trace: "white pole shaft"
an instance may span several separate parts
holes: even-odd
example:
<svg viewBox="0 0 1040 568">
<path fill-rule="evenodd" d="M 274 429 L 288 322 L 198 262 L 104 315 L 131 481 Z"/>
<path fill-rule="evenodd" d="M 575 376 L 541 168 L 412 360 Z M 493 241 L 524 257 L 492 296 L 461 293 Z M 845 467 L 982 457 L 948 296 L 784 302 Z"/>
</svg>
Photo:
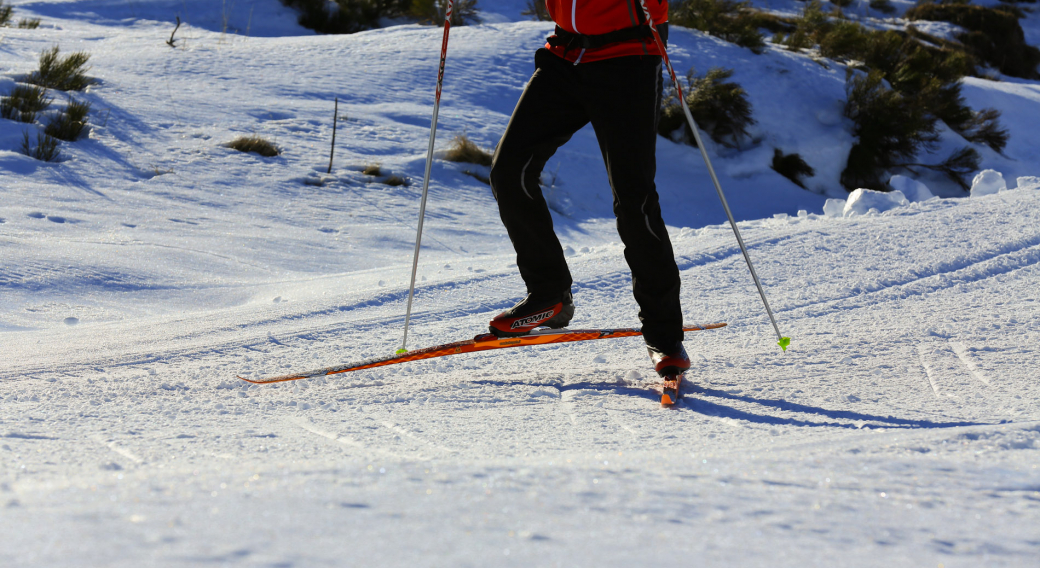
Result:
<svg viewBox="0 0 1040 568">
<path fill-rule="evenodd" d="M 407 341 L 416 280 L 418 262 L 420 254 L 422 233 L 434 152 L 438 119 L 442 90 L 444 73 L 453 6 L 453 0 L 448 0 L 446 10 L 435 100 L 423 183 L 417 232 L 405 318 L 403 341 L 398 353 L 407 352 Z"/>
</svg>

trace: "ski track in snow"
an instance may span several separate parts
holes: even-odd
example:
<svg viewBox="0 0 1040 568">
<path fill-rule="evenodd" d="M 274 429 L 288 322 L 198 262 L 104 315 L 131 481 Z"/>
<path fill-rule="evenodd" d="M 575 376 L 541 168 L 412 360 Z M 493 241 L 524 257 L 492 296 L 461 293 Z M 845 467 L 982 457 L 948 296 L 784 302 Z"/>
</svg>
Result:
<svg viewBox="0 0 1040 568">
<path fill-rule="evenodd" d="M 229 3 L 12 0 L 17 16 L 41 16 L 41 30 L 3 29 L 0 92 L 6 92 L 49 45 L 92 52 L 90 136 L 63 147 L 65 162 L 43 165 L 14 152 L 22 131 L 0 120 L 0 457 L 0 566 L 222 565 L 235 566 L 557 566 L 1034 566 L 1040 554 L 1040 360 L 1040 185 L 969 199 L 936 199 L 846 219 L 820 216 L 824 196 L 802 190 L 768 169 L 774 146 L 801 153 L 818 171 L 810 186 L 843 196 L 835 181 L 853 140 L 840 119 L 844 73 L 775 47 L 760 56 L 695 32 L 676 30 L 672 41 L 677 70 L 734 67 L 754 106 L 759 141 L 740 152 L 711 147 L 750 252 L 791 349 L 782 354 L 696 151 L 660 138 L 658 184 L 683 282 L 682 301 L 690 323 L 729 322 L 727 328 L 686 334 L 693 364 L 676 407 L 662 410 L 641 341 L 622 339 L 461 355 L 284 384 L 256 387 L 234 377 L 282 374 L 385 355 L 399 348 L 440 31 L 410 24 L 348 36 L 316 36 L 294 25 L 292 13 L 275 0 Z M 436 161 L 408 347 L 424 347 L 471 337 L 524 293 L 490 190 L 454 164 Z M 575 281 L 576 328 L 639 325 L 596 140 L 586 128 L 550 160 L 543 182 Z M 551 26 L 516 20 L 526 1 L 497 0 L 485 26 L 453 28 L 438 149 L 456 132 L 493 148 L 532 69 L 531 54 Z M 964 91 L 974 106 L 1001 106 L 1013 135 L 1005 156 L 984 152 L 985 164 L 1014 177 L 1037 174 L 1033 84 L 969 80 Z M 269 161 L 222 147 L 233 136 L 252 133 L 270 138 L 286 151 Z M 326 175 L 333 96 L 341 98 L 335 169 Z M 360 173 L 375 163 L 413 183 L 389 188 Z M 180 48 L 168 48 L 171 13 L 183 17 Z M 929 178 L 929 185 L 948 198 L 960 191 Z M 797 13 L 802 4 L 783 0 L 771 9 Z"/>
</svg>

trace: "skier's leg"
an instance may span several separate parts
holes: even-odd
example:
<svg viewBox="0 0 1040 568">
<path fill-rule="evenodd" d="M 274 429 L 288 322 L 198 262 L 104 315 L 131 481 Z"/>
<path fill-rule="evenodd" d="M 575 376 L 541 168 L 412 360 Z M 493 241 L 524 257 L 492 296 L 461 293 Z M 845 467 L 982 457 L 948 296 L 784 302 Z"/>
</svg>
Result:
<svg viewBox="0 0 1040 568">
<path fill-rule="evenodd" d="M 521 97 L 495 153 L 490 176 L 492 188 L 499 205 L 500 215 L 516 251 L 518 268 L 530 294 L 541 295 L 557 295 L 569 291 L 572 281 L 559 241 L 554 232 L 551 216 L 539 184 L 540 175 L 545 164 L 558 148 L 589 121 L 584 108 L 576 101 L 573 66 L 541 48 L 536 54 L 536 70 Z"/>
<path fill-rule="evenodd" d="M 584 66 L 583 85 L 589 92 L 587 107 L 599 141 L 613 192 L 618 231 L 625 245 L 625 255 L 632 272 L 634 295 L 640 307 L 639 315 L 647 345 L 669 355 L 680 347 L 683 336 L 681 307 L 679 297 L 680 279 L 671 244 L 663 221 L 655 184 L 657 121 L 663 84 L 660 57 L 636 56 L 591 63 Z"/>
</svg>

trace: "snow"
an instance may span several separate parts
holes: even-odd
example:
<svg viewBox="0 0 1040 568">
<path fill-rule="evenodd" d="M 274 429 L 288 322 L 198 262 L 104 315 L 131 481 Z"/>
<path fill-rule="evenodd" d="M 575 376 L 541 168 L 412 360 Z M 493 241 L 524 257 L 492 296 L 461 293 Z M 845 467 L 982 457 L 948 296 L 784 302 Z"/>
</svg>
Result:
<svg viewBox="0 0 1040 568">
<path fill-rule="evenodd" d="M 893 190 L 898 192 L 905 196 L 909 201 L 926 201 L 934 197 L 931 191 L 924 183 L 902 175 L 896 175 L 889 179 L 889 185 Z"/>
<path fill-rule="evenodd" d="M 907 205 L 909 202 L 901 191 L 882 192 L 861 188 L 852 192 L 847 200 L 843 210 L 843 216 L 865 215 L 872 211 L 876 213 L 893 209 Z"/>
<path fill-rule="evenodd" d="M 991 169 L 980 171 L 973 179 L 971 189 L 971 196 L 975 197 L 994 194 L 1006 190 L 1006 183 L 1001 173 Z"/>
<path fill-rule="evenodd" d="M 686 345 L 694 361 L 682 403 L 661 410 L 641 341 L 619 339 L 457 356 L 261 388 L 238 380 L 385 356 L 400 347 L 440 38 L 438 29 L 406 24 L 349 36 L 319 36 L 301 28 L 278 1 L 13 0 L 16 17 L 42 17 L 40 30 L 0 30 L 0 94 L 33 69 L 42 49 L 87 50 L 96 84 L 75 97 L 92 103 L 88 137 L 62 146 L 63 161 L 45 165 L 17 152 L 25 124 L 0 122 L 0 566 L 664 565 L 669 566 L 1033 566 L 1040 555 L 1040 360 L 1040 168 L 1036 82 L 967 80 L 969 104 L 1000 108 L 1012 136 L 1004 155 L 984 150 L 983 167 L 1017 183 L 1007 191 L 981 196 L 904 172 L 892 179 L 903 195 L 841 190 L 837 180 L 853 140 L 841 114 L 845 71 L 771 46 L 762 56 L 697 33 L 677 29 L 671 42 L 678 72 L 730 66 L 755 107 L 754 138 L 739 149 L 709 148 L 782 331 L 794 341 L 783 355 L 696 149 L 659 139 L 658 186 L 683 282 L 683 308 L 690 322 L 729 322 L 725 329 L 688 333 Z M 433 172 L 409 345 L 412 349 L 471 337 L 524 293 L 490 188 L 463 172 L 467 166 L 437 160 Z M 544 180 L 575 282 L 576 327 L 637 326 L 636 309 L 595 137 L 583 129 L 550 161 Z M 492 149 L 532 69 L 532 54 L 552 26 L 518 17 L 526 2 L 503 0 L 488 6 L 487 25 L 452 28 L 437 149 L 459 132 Z M 817 171 L 806 192 L 768 168 L 774 147 L 801 154 Z M 223 146 L 238 135 L 268 137 L 284 150 L 276 159 L 242 154 Z M 387 187 L 361 171 L 371 164 L 411 180 L 409 186 Z M 334 96 L 341 112 L 333 172 L 327 173 Z M 165 45 L 178 15 L 180 48 Z M 965 145 L 944 131 L 949 148 Z"/>
</svg>

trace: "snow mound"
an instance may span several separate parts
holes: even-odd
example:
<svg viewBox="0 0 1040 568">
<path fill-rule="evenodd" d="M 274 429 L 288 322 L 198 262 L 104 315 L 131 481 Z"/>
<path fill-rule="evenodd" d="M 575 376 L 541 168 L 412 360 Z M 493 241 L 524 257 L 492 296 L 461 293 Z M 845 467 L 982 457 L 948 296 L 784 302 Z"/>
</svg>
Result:
<svg viewBox="0 0 1040 568">
<path fill-rule="evenodd" d="M 842 213 L 844 217 L 850 217 L 856 215 L 865 215 L 871 210 L 881 212 L 908 205 L 909 201 L 901 191 L 883 192 L 861 188 L 851 193 L 845 205 Z"/>
<path fill-rule="evenodd" d="M 918 202 L 925 201 L 934 197 L 934 195 L 926 185 L 916 180 L 900 175 L 895 175 L 890 179 L 889 184 L 894 190 L 902 193 L 910 202 Z"/>
<path fill-rule="evenodd" d="M 971 197 L 976 197 L 986 195 L 994 194 L 1007 189 L 1005 181 L 1001 173 L 991 169 L 987 169 L 977 174 L 973 180 L 970 193 Z"/>
<path fill-rule="evenodd" d="M 836 199 L 832 198 L 826 200 L 823 209 L 825 217 L 837 218 L 842 216 L 846 205 L 846 200 L 842 199 Z"/>
<path fill-rule="evenodd" d="M 1018 189 L 1040 189 L 1040 177 L 1034 176 L 1021 176 L 1016 179 Z"/>
</svg>

